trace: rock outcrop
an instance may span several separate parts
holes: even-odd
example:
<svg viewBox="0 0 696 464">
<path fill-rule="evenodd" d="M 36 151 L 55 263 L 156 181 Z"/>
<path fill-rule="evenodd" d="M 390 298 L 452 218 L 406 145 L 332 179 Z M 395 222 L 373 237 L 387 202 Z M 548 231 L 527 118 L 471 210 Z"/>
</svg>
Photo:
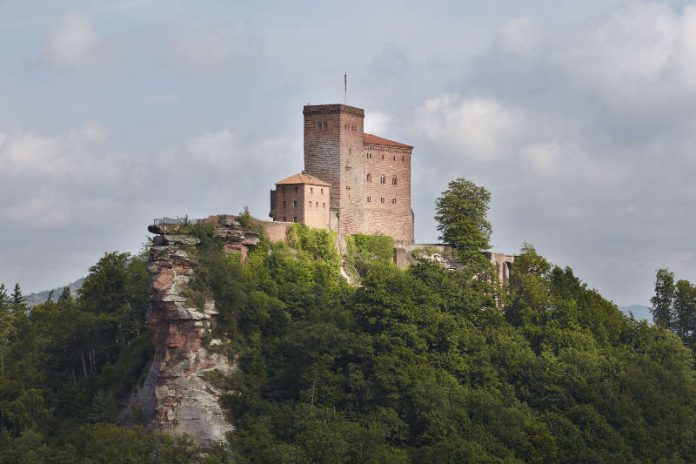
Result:
<svg viewBox="0 0 696 464">
<path fill-rule="evenodd" d="M 147 317 L 147 326 L 152 335 L 155 348 L 153 361 L 144 383 L 121 418 L 124 422 L 143 422 L 150 428 L 173 433 L 186 433 L 203 447 L 225 440 L 225 435 L 234 429 L 230 418 L 226 416 L 218 402 L 221 393 L 211 383 L 207 374 L 217 371 L 227 375 L 238 368 L 236 360 L 210 351 L 203 342 L 210 333 L 218 313 L 212 300 L 206 301 L 202 308 L 198 308 L 185 297 L 187 287 L 193 276 L 197 264 L 194 250 L 199 241 L 195 236 L 182 234 L 187 229 L 180 224 L 160 224 L 149 227 L 150 232 L 156 233 L 150 252 L 148 267 L 151 274 L 150 307 Z M 223 239 L 226 252 L 246 255 L 260 240 L 257 232 L 243 228 L 235 216 L 213 216 L 201 222 L 214 226 L 214 235 Z M 280 231 L 273 230 L 271 234 L 282 235 Z"/>
</svg>

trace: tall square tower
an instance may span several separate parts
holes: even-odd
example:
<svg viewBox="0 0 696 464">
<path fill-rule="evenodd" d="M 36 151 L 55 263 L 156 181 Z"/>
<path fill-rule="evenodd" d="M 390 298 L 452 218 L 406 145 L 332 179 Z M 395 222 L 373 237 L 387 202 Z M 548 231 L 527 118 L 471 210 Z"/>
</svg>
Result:
<svg viewBox="0 0 696 464">
<path fill-rule="evenodd" d="M 318 227 L 326 225 L 343 236 L 359 233 L 388 235 L 398 242 L 412 243 L 414 239 L 413 225 L 414 221 L 411 205 L 411 162 L 412 146 L 370 134 L 364 133 L 364 113 L 362 109 L 342 104 L 310 105 L 304 107 L 304 171 L 300 174 L 279 182 L 276 190 L 271 192 L 271 216 L 276 221 L 295 221 Z M 318 186 L 322 193 L 322 187 L 328 187 L 328 211 L 323 210 L 324 200 L 320 200 L 321 210 L 317 206 L 317 199 L 310 201 L 307 191 L 311 197 L 312 188 Z M 291 193 L 297 193 L 297 198 L 289 198 Z M 287 191 L 288 185 L 292 185 L 292 192 Z"/>
<path fill-rule="evenodd" d="M 340 234 L 353 234 L 359 232 L 363 220 L 361 207 L 364 201 L 361 181 L 364 176 L 362 159 L 363 159 L 364 110 L 341 104 L 331 104 L 329 105 L 309 105 L 304 107 L 304 158 L 305 172 L 329 183 L 331 192 L 331 200 L 332 224 Z"/>
</svg>

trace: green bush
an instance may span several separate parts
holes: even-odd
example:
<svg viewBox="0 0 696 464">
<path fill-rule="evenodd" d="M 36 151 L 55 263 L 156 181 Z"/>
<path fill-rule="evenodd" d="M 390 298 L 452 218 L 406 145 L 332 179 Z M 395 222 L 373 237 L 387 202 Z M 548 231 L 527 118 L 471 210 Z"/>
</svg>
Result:
<svg viewBox="0 0 696 464">
<path fill-rule="evenodd" d="M 392 238 L 388 236 L 379 234 L 375 235 L 356 234 L 346 237 L 346 260 L 348 265 L 360 276 L 364 276 L 371 264 L 378 263 L 384 264 L 393 263 L 394 259 L 394 242 Z"/>
</svg>

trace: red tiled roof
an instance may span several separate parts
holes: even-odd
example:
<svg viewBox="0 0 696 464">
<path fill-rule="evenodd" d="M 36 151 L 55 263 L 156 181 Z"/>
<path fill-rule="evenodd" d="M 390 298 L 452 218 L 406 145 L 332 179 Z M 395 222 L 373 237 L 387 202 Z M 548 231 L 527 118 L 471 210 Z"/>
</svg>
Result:
<svg viewBox="0 0 696 464">
<path fill-rule="evenodd" d="M 409 145 L 398 142 L 380 137 L 369 133 L 364 133 L 363 140 L 364 144 L 368 144 L 388 146 L 400 148 L 406 148 L 411 149 L 414 147 Z"/>
<path fill-rule="evenodd" d="M 325 186 L 329 187 L 330 184 L 319 179 L 318 178 L 302 172 L 289 177 L 280 181 L 275 184 L 278 185 L 306 184 L 312 185 Z"/>
</svg>

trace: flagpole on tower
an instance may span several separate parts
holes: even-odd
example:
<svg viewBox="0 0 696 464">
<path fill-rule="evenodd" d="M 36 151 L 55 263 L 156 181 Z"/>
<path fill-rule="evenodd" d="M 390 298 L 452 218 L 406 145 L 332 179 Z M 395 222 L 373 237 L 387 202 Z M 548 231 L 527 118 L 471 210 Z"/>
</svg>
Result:
<svg viewBox="0 0 696 464">
<path fill-rule="evenodd" d="M 344 75 L 344 104 L 347 104 L 347 72 L 345 72 Z"/>
</svg>

